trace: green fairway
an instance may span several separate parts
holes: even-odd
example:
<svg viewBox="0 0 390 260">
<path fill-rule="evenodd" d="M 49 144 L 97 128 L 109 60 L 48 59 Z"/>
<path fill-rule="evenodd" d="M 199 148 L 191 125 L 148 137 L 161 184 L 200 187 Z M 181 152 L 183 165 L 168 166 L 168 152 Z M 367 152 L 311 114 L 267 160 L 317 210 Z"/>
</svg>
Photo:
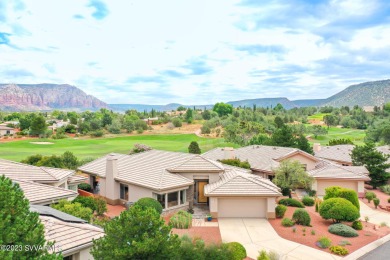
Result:
<svg viewBox="0 0 390 260">
<path fill-rule="evenodd" d="M 353 129 L 345 128 L 330 127 L 328 130 L 328 134 L 323 136 L 318 136 L 315 139 L 313 135 L 311 135 L 312 140 L 311 143 L 319 143 L 322 145 L 327 145 L 330 139 L 350 139 L 353 143 L 357 145 L 361 145 L 364 144 L 364 139 L 366 135 L 364 130 Z"/>
<path fill-rule="evenodd" d="M 314 114 L 310 116 L 308 116 L 309 121 L 311 119 L 323 120 L 323 117 L 330 114 L 331 113 L 317 113 L 319 114 Z"/>
<path fill-rule="evenodd" d="M 88 158 L 96 158 L 111 152 L 122 153 L 128 153 L 132 148 L 134 144 L 139 143 L 145 144 L 155 149 L 183 152 L 188 152 L 188 147 L 191 141 L 196 141 L 199 143 L 202 153 L 214 148 L 227 146 L 238 147 L 235 144 L 227 143 L 221 138 L 202 138 L 192 134 L 178 134 L 174 135 L 145 135 L 105 138 L 85 139 L 72 139 L 72 138 L 56 140 L 50 139 L 42 139 L 26 140 L 4 143 L 0 143 L 0 158 L 19 161 L 33 154 L 52 155 L 59 155 L 67 151 L 73 152 L 79 159 Z M 54 143 L 45 145 L 39 144 L 33 144 L 30 142 L 49 142 Z"/>
</svg>

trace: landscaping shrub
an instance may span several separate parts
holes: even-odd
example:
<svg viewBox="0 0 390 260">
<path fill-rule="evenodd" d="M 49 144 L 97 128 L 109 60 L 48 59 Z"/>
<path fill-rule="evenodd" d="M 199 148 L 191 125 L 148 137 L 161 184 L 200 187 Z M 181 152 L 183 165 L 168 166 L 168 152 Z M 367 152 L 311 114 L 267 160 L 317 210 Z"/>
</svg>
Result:
<svg viewBox="0 0 390 260">
<path fill-rule="evenodd" d="M 332 199 L 328 199 L 321 203 L 319 210 L 320 215 L 325 219 L 331 219 L 335 222 L 348 221 L 353 221 L 359 218 L 360 216 L 359 210 L 349 201 L 343 198 L 330 198 Z"/>
<path fill-rule="evenodd" d="M 349 245 L 351 245 L 351 243 L 347 240 L 341 240 L 338 244 L 342 246 Z"/>
<path fill-rule="evenodd" d="M 322 199 L 318 198 L 316 198 L 315 201 L 315 212 L 318 212 L 319 210 L 319 208 L 322 202 Z"/>
<path fill-rule="evenodd" d="M 292 220 L 295 221 L 296 224 L 299 224 L 305 226 L 310 226 L 311 219 L 309 213 L 304 209 L 296 209 L 294 213 L 293 212 Z"/>
<path fill-rule="evenodd" d="M 380 200 L 378 198 L 374 198 L 373 200 L 376 210 L 378 206 L 380 204 Z"/>
<path fill-rule="evenodd" d="M 380 189 L 380 190 L 385 193 L 389 195 L 390 195 L 390 185 L 385 185 L 378 188 Z"/>
<path fill-rule="evenodd" d="M 189 213 L 185 211 L 180 210 L 171 217 L 169 222 L 174 228 L 183 229 L 187 229 L 191 227 L 192 225 L 192 214 Z"/>
<path fill-rule="evenodd" d="M 339 255 L 343 256 L 348 254 L 349 253 L 347 249 L 345 247 L 341 246 L 332 246 L 329 248 L 331 252 L 337 255 Z"/>
<path fill-rule="evenodd" d="M 371 200 L 373 200 L 375 197 L 376 199 L 376 194 L 373 192 L 366 192 L 365 197 L 368 201 L 370 204 Z"/>
<path fill-rule="evenodd" d="M 346 225 L 339 223 L 338 224 L 334 224 L 329 226 L 328 231 L 333 234 L 345 237 L 354 237 L 358 236 L 358 234 L 355 229 L 352 228 Z"/>
<path fill-rule="evenodd" d="M 161 214 L 163 209 L 161 204 L 156 200 L 152 198 L 145 197 L 138 200 L 135 204 L 136 204 L 140 206 L 145 209 L 146 208 L 150 207 L 155 209 L 159 214 Z"/>
<path fill-rule="evenodd" d="M 325 189 L 325 195 L 323 199 L 326 200 L 330 198 L 334 198 L 338 197 L 339 190 L 343 188 L 339 186 L 332 186 Z"/>
<path fill-rule="evenodd" d="M 328 248 L 331 244 L 331 240 L 328 238 L 324 236 L 322 236 L 322 237 L 318 239 L 316 245 L 319 247 L 325 249 L 323 248 Z"/>
<path fill-rule="evenodd" d="M 93 131 L 89 132 L 90 136 L 93 137 L 102 137 L 104 135 L 104 131 L 102 130 L 95 130 L 97 131 Z"/>
<path fill-rule="evenodd" d="M 259 257 L 258 255 L 257 260 L 270 260 L 270 258 L 265 250 L 261 250 L 259 253 Z"/>
<path fill-rule="evenodd" d="M 85 220 L 89 222 L 90 222 L 92 218 L 93 212 L 90 208 L 86 207 L 84 207 L 79 203 L 73 203 L 65 199 L 61 200 L 56 204 L 49 205 L 53 208 L 63 212 L 74 216 Z"/>
<path fill-rule="evenodd" d="M 325 189 L 325 193 L 324 200 L 326 200 L 332 198 L 343 198 L 349 201 L 360 210 L 360 206 L 357 194 L 354 190 L 340 187 L 338 186 L 333 186 Z"/>
<path fill-rule="evenodd" d="M 283 218 L 282 223 L 281 221 L 282 226 L 286 227 L 290 227 L 294 225 L 295 224 L 291 219 L 287 218 Z"/>
<path fill-rule="evenodd" d="M 313 206 L 315 202 L 314 199 L 308 196 L 304 196 L 302 199 L 302 203 L 306 206 Z"/>
<path fill-rule="evenodd" d="M 352 228 L 356 230 L 361 230 L 363 229 L 363 225 L 362 225 L 361 221 L 357 220 L 358 221 L 354 221 L 352 224 Z"/>
<path fill-rule="evenodd" d="M 283 218 L 285 213 L 287 209 L 287 206 L 283 205 L 277 205 L 275 209 L 277 219 L 278 218 Z"/>
<path fill-rule="evenodd" d="M 83 207 L 87 207 L 94 211 L 97 209 L 96 201 L 95 201 L 94 197 L 77 196 L 72 202 L 73 203 L 80 203 Z"/>
<path fill-rule="evenodd" d="M 278 203 L 278 204 L 282 204 L 282 205 L 295 207 L 304 208 L 304 205 L 299 201 L 295 199 L 289 198 L 285 198 L 287 199 L 281 199 Z"/>
<path fill-rule="evenodd" d="M 222 244 L 220 245 L 213 245 L 207 246 L 204 250 L 204 258 L 202 259 L 232 259 L 232 253 L 229 249 L 228 245 L 226 244 Z"/>
<path fill-rule="evenodd" d="M 308 190 L 307 192 L 309 197 L 313 197 L 316 196 L 316 190 Z"/>
<path fill-rule="evenodd" d="M 233 258 L 230 259 L 234 260 L 241 260 L 245 258 L 246 258 L 247 255 L 246 250 L 243 245 L 237 242 L 231 242 L 227 244 L 230 251 L 232 252 Z"/>
<path fill-rule="evenodd" d="M 100 197 L 96 197 L 95 200 L 96 208 L 96 212 L 98 216 L 102 216 L 106 211 L 107 213 L 107 205 L 106 201 L 102 198 Z"/>
<path fill-rule="evenodd" d="M 82 183 L 78 185 L 78 189 L 80 189 L 88 192 L 92 192 L 92 188 L 90 184 L 84 183 Z"/>
</svg>

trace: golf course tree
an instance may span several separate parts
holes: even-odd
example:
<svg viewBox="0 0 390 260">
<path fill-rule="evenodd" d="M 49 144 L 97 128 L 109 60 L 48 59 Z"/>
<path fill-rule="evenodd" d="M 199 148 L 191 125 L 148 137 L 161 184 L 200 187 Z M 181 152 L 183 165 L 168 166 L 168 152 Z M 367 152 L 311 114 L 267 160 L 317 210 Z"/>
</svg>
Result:
<svg viewBox="0 0 390 260">
<path fill-rule="evenodd" d="M 178 259 L 178 249 L 180 246 L 180 241 L 177 235 L 172 234 L 171 227 L 166 225 L 158 212 L 153 208 L 143 208 L 136 204 L 128 210 L 124 211 L 117 217 L 105 225 L 104 230 L 106 235 L 99 239 L 93 241 L 93 247 L 91 253 L 96 260 L 105 259 Z"/>
<path fill-rule="evenodd" d="M 46 249 L 50 247 L 56 248 L 53 244 L 46 241 L 44 235 L 44 225 L 40 222 L 38 213 L 29 211 L 29 202 L 24 196 L 23 192 L 17 183 L 14 183 L 9 179 L 1 175 L 0 180 L 0 245 L 3 247 L 0 251 L 0 259 L 62 259 L 61 255 L 51 254 Z M 30 250 L 32 246 L 35 246 L 34 250 Z"/>
<path fill-rule="evenodd" d="M 47 126 L 45 118 L 41 115 L 40 116 L 36 116 L 36 117 L 32 119 L 30 126 L 30 134 L 33 135 L 41 135 L 45 134 L 46 130 L 47 130 Z"/>
<path fill-rule="evenodd" d="M 198 143 L 196 141 L 192 141 L 189 146 L 188 149 L 189 153 L 196 154 L 201 154 L 201 150 Z"/>
<path fill-rule="evenodd" d="M 220 103 L 216 103 L 213 108 L 213 111 L 217 112 L 220 117 L 223 117 L 221 116 L 232 114 L 233 110 L 233 106 L 229 104 L 221 102 Z"/>
<path fill-rule="evenodd" d="M 369 177 L 371 178 L 370 185 L 372 185 L 375 190 L 378 187 L 386 184 L 390 177 L 390 174 L 386 172 L 386 169 L 390 168 L 390 164 L 386 162 L 390 155 L 386 155 L 379 151 L 375 147 L 375 143 L 369 142 L 362 146 L 357 146 L 353 149 L 351 154 L 353 165 L 360 166 L 365 166 L 369 172 Z"/>
<path fill-rule="evenodd" d="M 325 115 L 323 118 L 324 123 L 327 125 L 328 129 L 329 129 L 330 126 L 334 126 L 337 125 L 338 121 L 338 117 L 332 114 L 328 114 L 330 115 Z"/>
<path fill-rule="evenodd" d="M 285 160 L 280 163 L 279 167 L 274 170 L 275 176 L 273 180 L 272 180 L 274 184 L 281 188 L 283 193 L 291 198 L 291 190 L 299 188 L 310 189 L 313 181 L 313 177 L 312 177 L 304 170 L 303 166 L 299 161 L 293 160 Z"/>
</svg>

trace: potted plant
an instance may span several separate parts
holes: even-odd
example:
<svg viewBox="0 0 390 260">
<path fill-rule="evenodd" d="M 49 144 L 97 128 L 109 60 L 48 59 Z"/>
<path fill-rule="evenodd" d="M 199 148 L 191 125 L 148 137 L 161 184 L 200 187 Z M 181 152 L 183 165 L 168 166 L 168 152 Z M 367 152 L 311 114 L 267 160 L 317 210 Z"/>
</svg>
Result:
<svg viewBox="0 0 390 260">
<path fill-rule="evenodd" d="M 206 216 L 207 220 L 210 221 L 212 220 L 212 216 L 209 214 L 207 215 Z"/>
</svg>

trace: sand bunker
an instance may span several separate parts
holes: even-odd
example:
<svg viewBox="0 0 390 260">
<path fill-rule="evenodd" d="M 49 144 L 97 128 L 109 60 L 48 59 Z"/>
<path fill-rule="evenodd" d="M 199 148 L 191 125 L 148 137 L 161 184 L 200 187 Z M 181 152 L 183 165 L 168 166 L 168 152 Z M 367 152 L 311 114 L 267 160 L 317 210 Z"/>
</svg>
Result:
<svg viewBox="0 0 390 260">
<path fill-rule="evenodd" d="M 29 142 L 32 144 L 46 145 L 50 145 L 55 143 L 49 142 Z"/>
</svg>

